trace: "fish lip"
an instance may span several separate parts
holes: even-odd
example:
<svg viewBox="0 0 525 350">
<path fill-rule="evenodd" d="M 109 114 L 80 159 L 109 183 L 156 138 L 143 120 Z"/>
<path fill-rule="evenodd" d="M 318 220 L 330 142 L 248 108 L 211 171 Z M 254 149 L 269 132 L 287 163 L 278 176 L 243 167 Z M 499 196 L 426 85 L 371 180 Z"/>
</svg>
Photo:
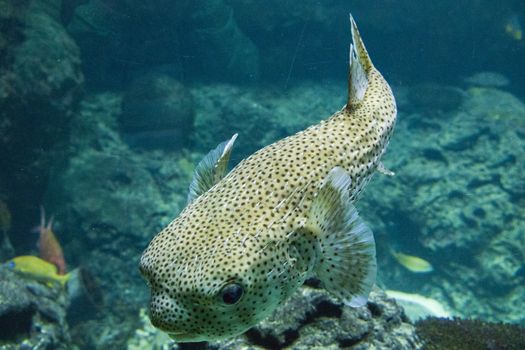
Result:
<svg viewBox="0 0 525 350">
<path fill-rule="evenodd" d="M 194 333 L 184 332 L 167 332 L 168 336 L 173 340 L 177 342 L 197 342 L 204 341 Z"/>
</svg>

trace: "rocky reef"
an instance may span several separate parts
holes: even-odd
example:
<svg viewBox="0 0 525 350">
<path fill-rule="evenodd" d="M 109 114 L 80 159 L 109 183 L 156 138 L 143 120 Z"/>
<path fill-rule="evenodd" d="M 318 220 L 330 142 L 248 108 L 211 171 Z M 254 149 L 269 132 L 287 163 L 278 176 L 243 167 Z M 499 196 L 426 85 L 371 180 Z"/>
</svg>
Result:
<svg viewBox="0 0 525 350">
<path fill-rule="evenodd" d="M 71 349 L 68 323 L 66 321 L 66 310 L 68 303 L 67 294 L 61 284 L 46 285 L 36 281 L 22 277 L 5 266 L 0 266 L 0 350 L 38 349 L 47 350 L 64 350 Z"/>
<path fill-rule="evenodd" d="M 417 333 L 424 344 L 424 350 L 469 350 L 488 349 L 517 350 L 525 348 L 525 329 L 519 326 L 511 324 L 495 323 L 490 323 L 477 320 L 445 319 L 430 318 L 425 320 L 419 321 L 416 325 Z"/>
<path fill-rule="evenodd" d="M 81 266 L 95 276 L 100 305 L 91 309 L 70 305 L 60 290 L 22 278 L 0 267 L 0 349 L 15 349 L 39 344 L 44 348 L 139 348 L 149 341 L 160 349 L 179 348 L 149 326 L 139 310 L 147 305 L 148 291 L 137 270 L 139 256 L 152 237 L 183 209 L 193 168 L 207 151 L 239 132 L 232 156 L 234 164 L 266 145 L 324 119 L 344 105 L 346 97 L 346 55 L 349 39 L 347 2 L 291 1 L 214 0 L 141 2 L 133 0 L 119 1 L 0 0 L 0 262 L 21 254 L 34 254 L 36 237 L 29 231 L 37 222 L 40 203 L 55 216 L 55 229 L 70 269 Z M 523 42 L 509 36 L 504 29 L 512 18 L 524 18 L 523 8 L 505 0 L 505 6 L 490 4 L 482 11 L 475 0 L 450 5 L 448 0 L 435 5 L 432 20 L 425 24 L 428 8 L 417 2 L 405 0 L 376 7 L 362 1 L 351 1 L 352 9 L 374 54 L 374 61 L 394 84 L 400 118 L 383 164 L 397 174 L 391 178 L 377 174 L 358 203 L 359 212 L 375 233 L 378 251 L 378 287 L 419 294 L 440 301 L 452 315 L 525 324 L 525 209 L 525 112 L 523 84 L 525 78 L 512 70 L 512 62 L 521 63 L 525 56 Z M 240 338 L 198 346 L 211 349 L 272 348 L 389 348 L 410 349 L 422 346 L 402 311 L 377 288 L 366 307 L 348 310 L 320 289 L 305 287 L 272 316 Z M 434 268 L 429 274 L 413 273 L 397 263 L 390 252 L 395 250 L 427 259 Z M 482 56 L 463 49 L 465 42 L 484 49 Z M 467 7 L 482 14 L 465 22 L 464 12 Z M 441 21 L 445 13 L 452 19 L 445 29 Z M 434 24 L 438 31 L 420 30 Z"/>
<path fill-rule="evenodd" d="M 349 348 L 354 349 L 398 349 L 403 350 L 420 349 L 422 344 L 416 335 L 414 326 L 406 319 L 402 310 L 392 299 L 388 299 L 382 291 L 376 288 L 371 294 L 368 304 L 360 308 L 352 308 L 345 306 L 322 289 L 305 287 L 298 292 L 282 307 L 261 323 L 250 330 L 243 336 L 220 342 L 178 345 L 170 342 L 168 337 L 152 327 L 145 314 L 141 313 L 144 327 L 138 330 L 128 344 L 128 350 L 142 349 L 145 343 L 153 349 L 188 349 L 196 346 L 200 349 L 223 349 L 232 350 L 255 349 L 310 349 L 314 348 L 331 349 Z"/>
<path fill-rule="evenodd" d="M 131 147 L 146 148 L 165 148 L 172 151 L 188 145 L 189 136 L 193 133 L 194 116 L 193 97 L 185 85 L 162 72 L 151 72 L 135 79 L 123 97 L 122 106 L 122 111 L 119 115 L 119 128 L 125 140 Z"/>
<path fill-rule="evenodd" d="M 69 122 L 82 95 L 83 79 L 79 49 L 61 24 L 59 19 L 60 1 L 19 1 L 1 0 L 0 5 L 0 83 L 0 183 L 0 194 L 4 195 L 13 212 L 13 232 L 22 232 L 28 229 L 25 219 L 26 213 L 31 212 L 38 218 L 38 204 L 34 204 L 35 198 L 41 198 L 47 185 L 50 162 L 53 157 L 52 150 L 55 145 L 59 144 L 63 145 L 68 140 Z M 12 234 L 14 243 L 21 245 L 27 244 L 22 235 Z"/>
<path fill-rule="evenodd" d="M 522 150 L 525 146 L 525 105 L 510 93 L 490 88 L 473 87 L 463 92 L 463 101 L 458 108 L 447 112 L 435 109 L 423 113 L 401 114 L 397 131 L 384 162 L 397 173 L 394 178 L 378 177 L 363 200 L 363 212 L 371 218 L 372 225 L 377 227 L 376 231 L 384 259 L 379 261 L 387 272 L 383 280 L 389 287 L 419 290 L 440 300 L 446 300 L 459 316 L 481 317 L 495 321 L 511 321 L 524 323 L 525 319 L 521 311 L 525 294 L 523 266 L 525 255 L 523 229 L 523 182 L 520 178 L 525 162 Z M 392 272 L 392 261 L 388 253 L 392 246 L 427 258 L 434 264 L 435 272 L 424 276 L 411 274 L 401 270 Z M 411 103 L 410 98 L 399 97 L 400 109 Z"/>
<path fill-rule="evenodd" d="M 83 55 L 83 69 L 89 86 L 117 87 L 122 88 L 139 75 L 155 67 L 163 66 L 173 72 L 176 79 L 182 79 L 188 75 L 205 79 L 222 80 L 224 76 L 240 81 L 254 81 L 259 73 L 259 53 L 252 41 L 238 26 L 234 10 L 227 1 L 220 0 L 178 1 L 159 1 L 147 3 L 140 1 L 118 1 L 90 0 L 70 7 L 69 15 L 66 24 L 69 31 L 78 44 Z"/>
<path fill-rule="evenodd" d="M 455 89 L 460 98 L 455 107 L 439 108 L 439 102 L 430 101 L 426 108 L 426 118 L 416 112 L 401 113 L 396 135 L 385 158 L 385 165 L 397 173 L 394 177 L 377 176 L 359 203 L 360 212 L 374 230 L 378 244 L 379 276 L 380 285 L 409 292 L 414 290 L 440 301 L 455 315 L 524 322 L 520 309 L 515 307 L 523 300 L 520 265 L 512 261 L 520 261 L 522 238 L 519 229 L 522 212 L 515 210 L 515 198 L 519 198 L 520 184 L 518 175 L 520 163 L 519 142 L 524 142 L 520 126 L 523 106 L 511 93 L 484 88 Z M 193 140 L 200 152 L 156 150 L 133 152 L 120 137 L 117 123 L 122 98 L 114 94 L 93 95 L 83 102 L 81 117 L 73 124 L 83 136 L 78 138 L 77 149 L 66 169 L 58 168 L 48 195 L 65 227 L 76 225 L 83 234 L 84 242 L 65 242 L 73 251 L 79 243 L 91 249 L 77 259 L 86 261 L 104 280 L 120 286 L 122 293 L 110 293 L 117 306 L 122 297 L 136 307 L 146 304 L 147 292 L 137 274 L 131 274 L 142 248 L 156 232 L 182 209 L 193 166 L 207 150 L 236 131 L 241 132 L 232 158 L 235 163 L 256 148 L 317 121 L 329 110 L 335 110 L 342 102 L 343 85 L 305 85 L 291 90 L 292 99 L 283 102 L 283 96 L 225 85 L 193 87 L 191 92 L 195 99 L 195 132 Z M 389 252 L 391 247 L 429 258 L 435 271 L 426 275 L 413 274 L 393 262 Z M 396 89 L 401 110 L 410 110 L 411 96 L 420 90 Z M 506 220 L 500 219 L 501 212 L 484 205 L 508 208 Z M 264 133 L 260 131 L 264 123 L 281 126 Z M 320 96 L 313 105 L 306 103 L 313 95 Z M 261 133 L 256 142 L 249 136 L 255 132 Z M 503 180 L 479 182 L 479 177 Z M 61 210 L 59 204 L 65 201 L 71 204 Z M 211 110 L 228 110 L 224 116 Z M 132 306 L 121 309 L 126 314 L 131 312 Z M 235 116 L 252 115 L 245 121 Z M 238 102 L 228 104 L 228 95 Z M 210 124 L 217 125 L 213 130 L 203 127 Z M 515 300 L 514 304 L 503 303 L 504 299 Z M 129 322 L 129 333 L 136 323 Z M 281 116 L 300 116 L 281 120 Z M 113 205 L 100 207 L 101 201 Z M 510 139 L 515 142 L 511 145 L 504 144 Z M 261 95 L 265 96 L 264 103 L 259 102 Z M 479 163 L 480 156 L 487 160 Z M 105 288 L 112 289 L 105 281 Z"/>
</svg>

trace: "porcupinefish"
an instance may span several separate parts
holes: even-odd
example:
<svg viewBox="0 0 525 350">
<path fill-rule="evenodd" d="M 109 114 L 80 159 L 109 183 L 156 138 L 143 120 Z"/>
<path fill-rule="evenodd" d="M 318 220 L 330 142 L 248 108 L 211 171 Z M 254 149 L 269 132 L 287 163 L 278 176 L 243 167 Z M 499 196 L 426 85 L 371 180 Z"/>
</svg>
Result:
<svg viewBox="0 0 525 350">
<path fill-rule="evenodd" d="M 359 217 L 353 204 L 375 171 L 392 174 L 379 162 L 392 134 L 397 112 L 395 101 L 389 85 L 371 62 L 354 21 L 350 16 L 353 43 L 350 47 L 348 102 L 342 109 L 320 123 L 263 148 L 241 162 L 226 175 L 227 164 L 236 135 L 213 150 L 200 162 L 195 171 L 186 208 L 170 224 L 154 237 L 140 259 L 140 271 L 151 287 L 150 318 L 153 324 L 179 342 L 209 341 L 238 335 L 258 323 L 284 302 L 310 275 L 318 278 L 324 287 L 348 305 L 355 307 L 364 305 L 374 282 L 376 273 L 375 242 L 371 231 Z"/>
</svg>

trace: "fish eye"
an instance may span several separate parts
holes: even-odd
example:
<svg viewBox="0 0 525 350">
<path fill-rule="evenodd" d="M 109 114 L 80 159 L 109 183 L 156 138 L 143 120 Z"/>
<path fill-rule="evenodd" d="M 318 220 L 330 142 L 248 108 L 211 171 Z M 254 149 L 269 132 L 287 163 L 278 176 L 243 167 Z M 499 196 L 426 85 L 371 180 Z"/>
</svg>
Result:
<svg viewBox="0 0 525 350">
<path fill-rule="evenodd" d="M 244 290 L 242 286 L 236 283 L 231 283 L 222 288 L 220 295 L 223 302 L 228 305 L 232 305 L 237 303 L 240 300 L 244 293 Z"/>
</svg>

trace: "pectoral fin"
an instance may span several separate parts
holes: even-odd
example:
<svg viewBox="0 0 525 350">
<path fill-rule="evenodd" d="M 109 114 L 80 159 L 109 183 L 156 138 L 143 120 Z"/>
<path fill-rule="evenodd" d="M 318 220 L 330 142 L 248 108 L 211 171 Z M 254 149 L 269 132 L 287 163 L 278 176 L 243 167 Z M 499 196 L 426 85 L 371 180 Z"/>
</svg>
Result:
<svg viewBox="0 0 525 350">
<path fill-rule="evenodd" d="M 309 217 L 304 227 L 318 238 L 318 258 L 313 271 L 316 277 L 320 279 L 326 289 L 338 296 L 348 305 L 355 307 L 361 306 L 366 303 L 369 293 L 375 281 L 377 267 L 376 262 L 374 237 L 371 231 L 359 217 L 355 208 L 351 202 L 348 190 L 351 183 L 351 178 L 342 168 L 336 167 L 330 171 L 313 202 Z"/>
<path fill-rule="evenodd" d="M 211 151 L 200 161 L 195 170 L 192 181 L 189 188 L 189 192 L 187 200 L 188 204 L 207 191 L 223 178 L 226 175 L 228 163 L 233 145 L 237 137 L 236 133 L 232 138 L 219 144 L 216 148 Z"/>
</svg>

